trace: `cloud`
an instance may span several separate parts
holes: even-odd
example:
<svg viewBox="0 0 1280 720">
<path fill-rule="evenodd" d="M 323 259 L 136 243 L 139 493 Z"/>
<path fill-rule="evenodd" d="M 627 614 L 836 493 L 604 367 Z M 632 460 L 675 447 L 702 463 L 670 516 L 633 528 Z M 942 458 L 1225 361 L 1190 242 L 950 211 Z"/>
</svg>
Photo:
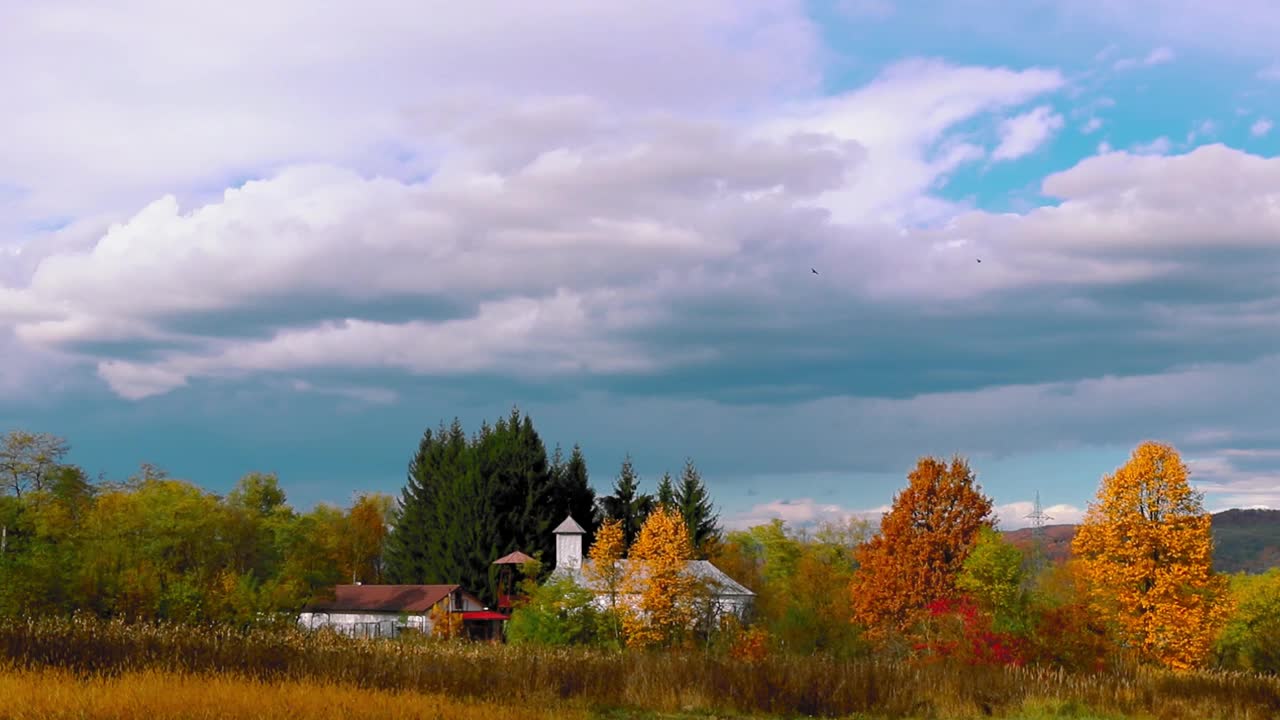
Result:
<svg viewBox="0 0 1280 720">
<path fill-rule="evenodd" d="M 850 510 L 837 504 L 820 503 L 808 497 L 792 499 L 783 499 L 757 504 L 746 511 L 729 516 L 723 521 L 727 529 L 743 529 L 768 523 L 775 519 L 780 519 L 793 529 L 814 528 L 824 523 L 843 523 L 855 518 L 870 521 L 873 525 L 878 525 L 881 516 L 891 508 L 887 505 L 867 510 Z"/>
<path fill-rule="evenodd" d="M 1032 526 L 1032 521 L 1028 516 L 1034 511 L 1034 500 L 1023 500 L 996 505 L 994 510 L 999 520 L 998 528 L 1005 531 L 1028 527 Z M 1046 515 L 1045 524 L 1078 524 L 1084 517 L 1085 509 L 1068 504 L 1056 504 L 1049 506 L 1042 506 L 1042 512 Z"/>
<path fill-rule="evenodd" d="M 964 121 L 986 114 L 1015 107 L 1064 86 L 1065 80 L 1059 71 L 1045 68 L 1013 69 L 958 66 L 934 59 L 914 59 L 896 63 L 883 71 L 871 84 L 847 95 L 805 103 L 784 112 L 783 118 L 764 124 L 766 133 L 785 134 L 800 130 L 829 133 L 872 148 L 858 174 L 847 186 L 826 193 L 816 201 L 838 222 L 891 223 L 910 225 L 938 220 L 956 211 L 955 205 L 930 196 L 937 183 L 963 164 L 983 157 L 979 146 L 959 138 L 946 143 L 948 132 Z"/>
<path fill-rule="evenodd" d="M 1100 118 L 1092 117 L 1082 126 L 1080 130 L 1082 134 L 1091 134 L 1101 128 L 1104 123 Z"/>
<path fill-rule="evenodd" d="M 274 3 L 269 10 L 246 0 L 228 0 L 187 14 L 157 0 L 111 5 L 74 0 L 56 6 L 24 5 L 7 8 L 0 24 L 0 84 L 6 88 L 6 104 L 25 110 L 0 116 L 0 187 L 9 184 L 24 189 L 0 226 L 133 208 L 165 192 L 201 198 L 211 185 L 219 189 L 237 178 L 264 176 L 297 162 L 324 162 L 403 178 L 430 172 L 431 148 L 413 128 L 418 109 L 439 107 L 459 99 L 584 95 L 636 113 L 662 109 L 697 113 L 748 108 L 811 92 L 818 85 L 818 37 L 799 2 L 709 0 L 693 8 L 671 1 L 625 10 L 582 0 L 569 0 L 554 9 L 483 0 L 462 11 L 449 3 L 339 2 L 317 7 L 294 0 Z"/>
<path fill-rule="evenodd" d="M 1264 68 L 1258 71 L 1257 76 L 1261 79 L 1271 81 L 1280 81 L 1280 63 L 1275 63 Z"/>
<path fill-rule="evenodd" d="M 1000 129 L 1001 141 L 992 154 L 993 160 L 1013 160 L 1031 153 L 1045 143 L 1052 135 L 1063 127 L 1064 121 L 1063 117 L 1055 112 L 1048 106 L 1040 106 L 1031 111 L 1003 121 Z"/>
<path fill-rule="evenodd" d="M 1251 135 L 1255 137 L 1265 137 L 1271 130 L 1274 124 L 1268 119 L 1264 118 L 1260 118 L 1251 125 L 1250 130 Z"/>
<path fill-rule="evenodd" d="M 1125 70 L 1140 67 L 1149 67 L 1172 62 L 1175 58 L 1175 54 L 1170 48 L 1162 46 L 1154 49 L 1143 58 L 1123 58 L 1114 62 L 1112 67 L 1116 70 Z"/>
<path fill-rule="evenodd" d="M 1168 154 L 1172 146 L 1170 139 L 1164 135 L 1146 143 L 1137 143 L 1131 146 L 1131 150 L 1136 154 L 1141 155 L 1164 155 Z"/>
</svg>

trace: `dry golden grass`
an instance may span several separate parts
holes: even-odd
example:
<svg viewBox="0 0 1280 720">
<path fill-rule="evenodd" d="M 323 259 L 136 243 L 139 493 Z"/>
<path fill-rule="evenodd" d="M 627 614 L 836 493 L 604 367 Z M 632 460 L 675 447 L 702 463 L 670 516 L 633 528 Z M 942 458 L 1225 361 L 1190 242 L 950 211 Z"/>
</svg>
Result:
<svg viewBox="0 0 1280 720">
<path fill-rule="evenodd" d="M 544 648 L 412 640 L 355 640 L 330 634 L 149 624 L 44 618 L 32 620 L 0 619 L 0 661 L 23 669 L 62 668 L 90 677 L 161 671 L 216 678 L 225 675 L 271 683 L 311 683 L 313 687 L 347 687 L 388 693 L 413 692 L 417 698 L 453 698 L 456 708 L 483 708 L 505 703 L 563 713 L 595 708 L 625 708 L 630 711 L 840 717 L 861 714 L 874 717 L 1145 717 L 1175 720 L 1280 718 L 1280 678 L 1243 673 L 1182 672 L 1136 669 L 1100 674 L 1078 674 L 1045 669 L 947 665 L 916 666 L 870 659 L 776 656 L 754 662 L 694 652 L 615 652 L 586 648 Z"/>
<path fill-rule="evenodd" d="M 376 718 L 380 720 L 489 720 L 496 717 L 513 720 L 573 719 L 587 717 L 584 711 L 562 703 L 555 708 L 506 705 L 405 691 L 368 690 L 327 682 L 303 681 L 261 682 L 228 674 L 200 675 L 153 670 L 128 672 L 112 676 L 97 675 L 79 676 L 67 670 L 48 668 L 23 670 L 11 668 L 0 670 L 0 717 L 15 720 L 124 720 L 213 719 L 294 720 L 300 718 Z"/>
</svg>

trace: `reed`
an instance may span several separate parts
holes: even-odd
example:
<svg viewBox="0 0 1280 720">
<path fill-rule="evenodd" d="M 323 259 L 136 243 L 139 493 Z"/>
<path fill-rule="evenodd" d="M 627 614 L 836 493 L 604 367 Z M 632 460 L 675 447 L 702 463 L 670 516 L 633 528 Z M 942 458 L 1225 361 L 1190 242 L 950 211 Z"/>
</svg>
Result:
<svg viewBox="0 0 1280 720">
<path fill-rule="evenodd" d="M 60 668 L 87 676 L 108 678 L 152 671 L 216 676 L 228 673 L 245 681 L 311 683 L 387 692 L 407 691 L 477 703 L 513 703 L 524 707 L 621 708 L 659 712 L 690 712 L 844 717 L 856 714 L 884 717 L 1085 716 L 1179 718 L 1280 718 L 1280 678 L 1244 673 L 1196 672 L 1176 673 L 1140 668 L 1102 674 L 1078 674 L 1049 669 L 937 664 L 921 666 L 872 659 L 840 660 L 822 656 L 773 656 L 754 661 L 694 652 L 621 652 L 584 648 L 545 648 L 414 640 L 363 640 L 297 630 L 247 630 L 167 624 L 132 624 L 79 617 L 72 619 L 0 620 L 0 657 L 20 669 Z"/>
</svg>

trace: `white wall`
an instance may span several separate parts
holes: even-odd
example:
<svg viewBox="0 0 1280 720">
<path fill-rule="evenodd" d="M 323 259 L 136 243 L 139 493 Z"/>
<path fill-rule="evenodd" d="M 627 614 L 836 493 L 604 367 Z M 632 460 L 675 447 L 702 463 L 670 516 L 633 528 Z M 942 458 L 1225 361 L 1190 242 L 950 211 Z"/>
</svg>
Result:
<svg viewBox="0 0 1280 720">
<path fill-rule="evenodd" d="M 356 636 L 370 636 L 393 637 L 397 635 L 401 622 L 401 615 L 397 613 L 315 612 L 304 612 L 299 615 L 298 625 L 305 629 L 318 629 L 322 627 L 330 627 L 340 633 Z M 413 614 L 406 617 L 404 625 L 428 634 L 433 626 L 426 614 Z"/>
</svg>

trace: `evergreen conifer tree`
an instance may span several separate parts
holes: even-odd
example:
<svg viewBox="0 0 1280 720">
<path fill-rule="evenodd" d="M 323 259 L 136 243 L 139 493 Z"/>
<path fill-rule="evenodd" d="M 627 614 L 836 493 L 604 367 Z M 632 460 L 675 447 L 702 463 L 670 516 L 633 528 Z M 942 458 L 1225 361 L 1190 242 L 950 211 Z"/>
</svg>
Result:
<svg viewBox="0 0 1280 720">
<path fill-rule="evenodd" d="M 710 496 L 692 460 L 687 459 L 681 475 L 679 486 L 676 492 L 676 503 L 688 529 L 689 537 L 693 544 L 697 557 L 704 558 L 710 544 L 720 538 L 721 532 Z"/>
</svg>

